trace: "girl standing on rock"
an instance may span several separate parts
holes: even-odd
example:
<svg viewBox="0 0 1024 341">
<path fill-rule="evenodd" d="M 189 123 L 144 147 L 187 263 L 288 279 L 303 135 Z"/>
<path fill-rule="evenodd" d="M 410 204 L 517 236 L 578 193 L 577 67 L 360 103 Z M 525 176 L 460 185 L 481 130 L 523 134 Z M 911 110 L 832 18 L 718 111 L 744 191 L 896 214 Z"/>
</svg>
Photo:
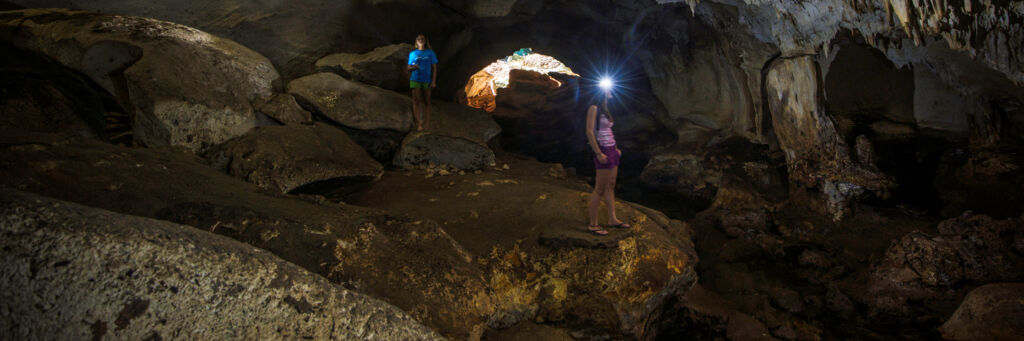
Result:
<svg viewBox="0 0 1024 341">
<path fill-rule="evenodd" d="M 599 204 L 603 197 L 608 213 L 608 226 L 616 228 L 630 228 L 630 225 L 619 220 L 616 216 L 614 204 L 614 191 L 621 151 L 617 148 L 611 128 L 614 124 L 614 120 L 608 109 L 608 101 L 612 96 L 612 83 L 608 80 L 602 80 L 600 84 L 603 91 L 603 101 L 599 104 L 594 104 L 588 107 L 586 125 L 589 144 L 594 153 L 594 162 L 596 170 L 596 176 L 594 189 L 590 197 L 588 210 L 589 214 L 589 222 L 588 231 L 597 235 L 605 235 L 609 232 L 603 229 L 598 223 Z"/>
<path fill-rule="evenodd" d="M 432 89 L 436 87 L 437 64 L 438 62 L 436 55 L 432 50 L 429 42 L 425 35 L 420 34 L 416 38 L 415 43 L 416 49 L 409 54 L 407 70 L 411 71 L 410 80 L 410 87 L 412 91 L 413 103 L 413 117 L 416 124 L 416 131 L 421 131 L 429 127 L 430 105 L 430 98 Z M 420 113 L 416 112 L 421 104 L 425 107 Z M 423 116 L 422 121 L 419 116 Z"/>
</svg>

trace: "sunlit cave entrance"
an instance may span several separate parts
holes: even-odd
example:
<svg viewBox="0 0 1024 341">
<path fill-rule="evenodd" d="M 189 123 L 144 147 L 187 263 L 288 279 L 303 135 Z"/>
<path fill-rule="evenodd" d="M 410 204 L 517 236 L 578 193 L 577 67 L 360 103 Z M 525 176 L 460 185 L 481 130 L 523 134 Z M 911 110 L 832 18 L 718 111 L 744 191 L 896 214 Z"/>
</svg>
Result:
<svg viewBox="0 0 1024 341">
<path fill-rule="evenodd" d="M 529 48 L 522 48 L 511 55 L 495 61 L 472 76 L 460 94 L 459 99 L 464 99 L 467 105 L 493 112 L 497 109 L 497 98 L 500 92 L 505 103 L 509 102 L 506 98 L 511 97 L 519 90 L 554 90 L 562 87 L 563 82 L 552 76 L 553 73 L 563 76 L 573 77 L 573 81 L 577 80 L 580 76 L 572 71 L 568 66 L 553 57 L 534 52 Z M 511 88 L 513 73 L 515 76 L 516 86 Z"/>
<path fill-rule="evenodd" d="M 455 97 L 458 102 L 488 111 L 503 128 L 500 140 L 500 149 L 532 157 L 544 162 L 556 162 L 575 169 L 582 167 L 589 161 L 586 146 L 586 139 L 582 128 L 585 124 L 583 114 L 584 104 L 581 100 L 581 76 L 554 57 L 534 52 L 529 48 L 522 48 L 503 58 L 496 60 L 471 76 L 464 87 Z"/>
</svg>

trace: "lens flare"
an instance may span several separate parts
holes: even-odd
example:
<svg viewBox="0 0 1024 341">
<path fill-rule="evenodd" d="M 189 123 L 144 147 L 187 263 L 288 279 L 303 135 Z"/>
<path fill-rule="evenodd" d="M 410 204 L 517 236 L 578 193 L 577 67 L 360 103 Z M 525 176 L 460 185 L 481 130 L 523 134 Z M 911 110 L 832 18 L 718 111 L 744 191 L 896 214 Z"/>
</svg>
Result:
<svg viewBox="0 0 1024 341">
<path fill-rule="evenodd" d="M 614 83 L 611 79 L 607 77 L 603 77 L 599 82 L 599 86 L 603 89 L 606 90 L 610 90 L 614 87 Z"/>
</svg>

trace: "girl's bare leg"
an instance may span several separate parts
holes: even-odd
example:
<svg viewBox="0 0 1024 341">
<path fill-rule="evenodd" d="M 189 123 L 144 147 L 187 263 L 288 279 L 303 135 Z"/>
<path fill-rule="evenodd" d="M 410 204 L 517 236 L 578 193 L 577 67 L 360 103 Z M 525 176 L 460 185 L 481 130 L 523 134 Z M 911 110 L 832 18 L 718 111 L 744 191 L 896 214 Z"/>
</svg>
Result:
<svg viewBox="0 0 1024 341">
<path fill-rule="evenodd" d="M 420 117 L 420 113 L 418 113 L 419 105 L 421 101 L 421 89 L 417 88 L 412 88 L 412 97 L 413 99 L 412 104 L 412 108 L 413 118 L 416 125 L 416 131 L 422 131 L 423 128 Z"/>
<path fill-rule="evenodd" d="M 432 89 L 430 87 L 422 89 L 424 94 L 423 101 L 425 104 L 425 109 L 423 113 L 423 129 L 429 129 L 430 114 L 431 96 Z"/>
<path fill-rule="evenodd" d="M 608 185 L 607 183 L 610 170 L 604 169 L 598 169 L 596 171 L 594 191 L 591 194 L 588 207 L 589 219 L 589 226 L 598 226 L 598 221 L 599 207 L 601 199 L 608 190 Z"/>
<path fill-rule="evenodd" d="M 603 197 L 605 201 L 605 205 L 608 211 L 608 221 L 609 225 L 616 225 L 621 224 L 616 215 L 614 202 L 615 200 L 615 187 L 618 167 L 617 166 L 607 171 L 608 178 L 605 181 L 607 185 L 606 190 L 604 193 Z"/>
</svg>

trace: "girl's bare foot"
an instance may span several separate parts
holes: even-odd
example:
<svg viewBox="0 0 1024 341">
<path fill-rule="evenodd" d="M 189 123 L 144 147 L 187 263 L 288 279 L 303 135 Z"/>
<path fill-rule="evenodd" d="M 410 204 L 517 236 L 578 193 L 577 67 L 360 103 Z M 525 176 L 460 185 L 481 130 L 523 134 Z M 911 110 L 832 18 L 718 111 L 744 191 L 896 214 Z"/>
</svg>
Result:
<svg viewBox="0 0 1024 341">
<path fill-rule="evenodd" d="M 598 225 L 589 225 L 588 227 L 588 231 L 593 234 L 598 235 L 607 235 L 608 233 L 609 232 L 603 229 Z"/>
<path fill-rule="evenodd" d="M 416 130 L 417 132 L 422 131 L 425 129 L 421 126 L 417 126 Z"/>
<path fill-rule="evenodd" d="M 633 227 L 629 224 L 624 222 L 619 221 L 616 223 L 609 223 L 608 227 L 615 228 L 629 228 Z"/>
</svg>

